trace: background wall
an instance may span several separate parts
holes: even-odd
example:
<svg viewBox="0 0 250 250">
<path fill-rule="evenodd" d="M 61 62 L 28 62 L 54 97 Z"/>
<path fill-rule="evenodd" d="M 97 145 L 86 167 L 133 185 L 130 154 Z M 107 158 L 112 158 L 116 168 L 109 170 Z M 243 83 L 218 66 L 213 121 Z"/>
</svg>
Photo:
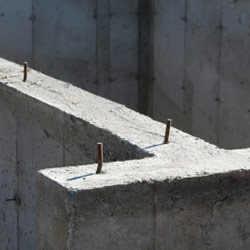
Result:
<svg viewBox="0 0 250 250">
<path fill-rule="evenodd" d="M 72 1 L 64 0 L 43 1 L 27 0 L 2 0 L 0 4 L 0 34 L 1 38 L 0 55 L 17 62 L 29 61 L 31 66 L 52 76 L 72 83 L 94 93 L 124 104 L 131 108 L 147 114 L 158 120 L 165 122 L 168 117 L 173 118 L 176 127 L 223 147 L 230 148 L 246 147 L 250 145 L 248 131 L 250 124 L 250 75 L 249 71 L 250 61 L 249 50 L 250 18 L 249 14 L 250 5 L 249 1 L 219 0 L 202 1 L 198 0 L 77 0 Z"/>
<path fill-rule="evenodd" d="M 5 58 L 21 63 L 24 61 L 29 61 L 31 67 L 35 68 L 51 76 L 70 82 L 91 92 L 106 97 L 115 101 L 120 102 L 133 109 L 138 109 L 138 88 L 139 52 L 138 2 L 131 0 L 127 1 L 121 0 L 73 0 L 75 1 L 64 0 L 43 1 L 25 0 L 21 1 L 15 0 L 8 1 L 4 0 L 0 4 L 0 36 L 3 37 L 0 48 L 0 55 Z"/>
<path fill-rule="evenodd" d="M 250 63 L 250 52 L 249 48 L 250 36 L 250 18 L 249 14 L 250 3 L 246 1 L 223 0 L 219 1 L 181 0 L 173 1 L 156 0 L 155 5 L 156 14 L 154 18 L 154 72 L 155 80 L 153 86 L 153 98 L 151 115 L 155 118 L 162 121 L 169 116 L 174 118 L 176 126 L 197 136 L 205 139 L 222 147 L 231 148 L 245 147 L 249 145 L 250 107 L 250 73 L 249 69 Z"/>
</svg>

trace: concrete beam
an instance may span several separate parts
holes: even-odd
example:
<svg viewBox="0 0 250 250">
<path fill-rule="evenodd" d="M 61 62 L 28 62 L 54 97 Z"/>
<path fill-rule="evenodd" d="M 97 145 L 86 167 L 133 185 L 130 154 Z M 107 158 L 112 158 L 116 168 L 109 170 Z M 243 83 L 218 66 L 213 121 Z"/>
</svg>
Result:
<svg viewBox="0 0 250 250">
<path fill-rule="evenodd" d="M 210 236 L 208 243 L 216 249 L 227 248 L 230 243 L 226 238 L 227 234 L 239 245 L 244 247 L 247 243 L 250 229 L 247 223 L 240 222 L 249 220 L 248 212 L 249 149 L 241 150 L 224 150 L 171 127 L 169 144 L 163 144 L 166 125 L 155 121 L 123 106 L 94 95 L 71 85 L 51 78 L 33 70 L 29 70 L 27 81 L 23 82 L 22 67 L 1 59 L 0 85 L 2 106 L 3 110 L 1 124 L 6 133 L 1 135 L 2 140 L 10 143 L 6 151 L 2 149 L 4 162 L 1 168 L 8 181 L 0 190 L 1 197 L 6 195 L 6 190 L 11 191 L 14 183 L 22 204 L 16 207 L 13 203 L 8 213 L 17 223 L 8 228 L 9 232 L 16 225 L 17 229 L 10 240 L 5 239 L 0 246 L 17 247 L 21 249 L 35 249 L 37 245 L 41 249 L 80 249 L 84 248 L 115 249 L 164 249 L 165 245 L 172 246 L 172 242 L 179 243 L 177 250 L 194 244 L 187 240 L 194 237 L 198 248 L 205 249 L 205 234 Z M 100 140 L 104 145 L 104 158 L 103 173 L 96 175 L 97 159 L 96 144 Z M 7 203 L 1 200 L 1 207 L 7 212 Z M 35 192 L 35 177 L 38 170 L 37 194 Z M 224 233 L 220 243 L 216 235 Z M 38 234 L 36 234 L 36 218 L 38 218 Z M 211 224 L 216 222 L 220 217 L 220 226 Z M 6 221 L 0 218 L 2 227 Z M 6 168 L 12 168 L 11 172 L 6 172 Z M 10 160 L 9 155 L 13 156 L 14 161 Z M 163 232 L 169 232 L 168 238 Z M 10 142 L 6 136 L 11 136 Z"/>
</svg>

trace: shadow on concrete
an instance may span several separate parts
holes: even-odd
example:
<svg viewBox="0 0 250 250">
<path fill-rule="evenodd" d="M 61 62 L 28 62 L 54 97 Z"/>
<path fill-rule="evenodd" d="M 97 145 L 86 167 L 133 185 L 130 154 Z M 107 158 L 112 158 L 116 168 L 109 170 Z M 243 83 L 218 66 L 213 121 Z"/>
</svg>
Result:
<svg viewBox="0 0 250 250">
<path fill-rule="evenodd" d="M 84 178 L 94 175 L 94 173 L 92 173 L 84 175 L 71 178 L 67 179 L 67 181 L 72 181 L 78 179 Z"/>
</svg>

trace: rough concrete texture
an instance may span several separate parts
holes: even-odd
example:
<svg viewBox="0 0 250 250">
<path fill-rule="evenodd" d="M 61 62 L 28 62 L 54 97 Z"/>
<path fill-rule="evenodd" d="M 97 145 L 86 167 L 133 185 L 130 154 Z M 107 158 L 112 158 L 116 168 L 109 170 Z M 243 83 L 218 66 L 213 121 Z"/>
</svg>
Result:
<svg viewBox="0 0 250 250">
<path fill-rule="evenodd" d="M 15 120 L 10 110 L 9 105 L 4 102 L 1 97 L 0 102 L 0 151 L 1 155 L 0 160 L 0 221 L 0 231 L 1 229 L 0 238 L 0 249 L 16 249 L 17 241 L 17 211 L 15 203 L 11 202 L 6 202 L 5 198 L 13 198 L 13 196 L 16 192 L 17 187 L 16 168 L 16 146 L 15 148 L 16 140 L 16 125 Z"/>
<path fill-rule="evenodd" d="M 176 249 L 180 250 L 193 249 L 232 249 L 236 250 L 243 249 L 249 249 L 249 234 L 250 230 L 249 223 L 249 171 L 238 171 L 227 173 L 204 176 L 194 176 L 168 175 L 168 166 L 158 166 L 161 170 L 154 168 L 144 162 L 140 164 L 105 164 L 105 173 L 95 176 L 94 171 L 96 165 L 48 170 L 41 170 L 37 183 L 38 194 L 39 249 L 153 249 Z M 63 241 L 67 232 L 67 241 Z M 59 243 L 58 238 L 63 239 Z M 58 210 L 59 214 L 54 213 Z"/>
<path fill-rule="evenodd" d="M 140 160 L 103 164 L 104 172 L 100 175 L 95 175 L 96 164 L 84 166 L 44 170 L 40 171 L 38 179 L 39 234 L 42 238 L 40 242 L 40 249 L 60 249 L 61 245 L 57 248 L 57 240 L 58 234 L 55 230 L 58 226 L 47 204 L 53 203 L 61 212 L 64 208 L 64 217 L 68 219 L 60 221 L 61 234 L 65 235 L 68 231 L 67 249 L 229 249 L 248 249 L 249 245 L 249 173 L 250 149 L 231 151 L 221 150 L 203 141 L 173 129 L 171 135 L 171 142 L 167 145 L 161 145 L 161 137 L 156 135 L 163 128 L 161 124 L 148 120 L 147 124 L 148 128 L 140 138 L 146 143 L 149 138 L 154 139 L 157 146 L 147 150 L 154 153 L 155 157 Z M 55 202 L 51 199 L 52 193 L 51 185 L 57 186 L 55 197 L 62 197 L 60 202 Z M 43 219 L 46 212 L 46 223 L 50 225 L 49 229 L 41 230 L 44 226 Z M 53 242 L 46 240 L 54 233 L 54 240 Z M 48 191 L 50 195 L 46 198 Z M 138 121 L 138 126 L 142 125 Z"/>
<path fill-rule="evenodd" d="M 32 70 L 28 74 L 27 82 L 22 82 L 22 74 L 12 75 L 21 72 L 21 67 L 1 59 L 1 95 L 8 110 L 19 110 L 18 114 L 10 112 L 10 120 L 15 126 L 15 119 L 22 119 L 25 124 L 32 120 L 32 126 L 24 124 L 24 129 L 15 137 L 17 148 L 17 176 L 13 174 L 11 178 L 17 178 L 18 190 L 22 203 L 17 209 L 17 215 L 10 211 L 8 216 L 17 217 L 17 246 L 21 249 L 32 249 L 36 247 L 36 235 L 39 249 L 194 249 L 248 249 L 250 231 L 249 222 L 249 177 L 250 149 L 238 150 L 224 150 L 173 128 L 171 130 L 170 144 L 163 145 L 165 125 L 128 109 L 124 106 L 109 101 L 86 92 L 69 84 L 52 79 Z M 96 141 L 104 142 L 105 162 L 102 174 L 96 175 L 96 164 L 88 164 L 96 161 Z M 50 167 L 39 172 L 37 186 L 37 195 L 34 192 L 34 175 L 38 169 Z M 34 232 L 36 213 L 34 203 L 37 196 L 37 203 L 38 235 Z M 8 160 L 0 169 L 4 170 L 12 161 Z M 65 158 L 68 153 L 74 154 L 66 162 Z M 24 132 L 31 127 L 32 135 Z M 30 139 L 31 144 L 22 146 Z M 60 167 L 72 164 L 72 167 Z"/>
<path fill-rule="evenodd" d="M 33 70 L 29 70 L 27 83 L 22 81 L 22 67 L 0 59 L 1 116 L 6 119 L 1 119 L 1 126 L 7 133 L 1 133 L 1 140 L 8 140 L 7 135 L 14 139 L 9 140 L 10 146 L 2 149 L 3 161 L 0 167 L 5 176 L 6 185 L 1 187 L 1 204 L 2 210 L 1 225 L 4 226 L 7 237 L 3 237 L 1 249 L 36 249 L 37 239 L 39 249 L 160 249 L 173 248 L 173 243 L 176 249 L 190 249 L 194 246 L 199 249 L 247 249 L 250 234 L 248 210 L 249 198 L 248 193 L 250 150 L 224 150 L 173 128 L 171 130 L 170 144 L 163 145 L 165 125 L 128 109 L 124 106 L 93 95 L 69 84 L 53 79 Z M 95 175 L 96 164 L 88 164 L 96 162 L 96 144 L 99 140 L 104 143 L 104 156 L 105 162 L 102 175 Z M 5 197 L 13 196 L 16 191 L 22 201 L 20 206 L 5 201 Z M 39 172 L 37 186 L 37 195 L 35 191 L 35 177 L 37 170 L 48 168 Z M 38 233 L 36 233 L 36 217 L 38 221 Z M 35 203 L 38 196 L 37 212 Z M 66 165 L 75 165 L 72 167 L 62 167 Z M 6 224 L 12 220 L 14 224 Z"/>
<path fill-rule="evenodd" d="M 204 1 L 200 0 L 84 0 L 52 0 L 35 1 L 31 0 L 1 0 L 0 5 L 0 33 L 1 39 L 0 52 L 1 56 L 18 62 L 29 61 L 32 67 L 59 79 L 72 83 L 91 92 L 121 103 L 140 112 L 147 113 L 153 118 L 163 122 L 169 117 L 173 118 L 178 128 L 224 148 L 240 148 L 249 147 L 248 130 L 250 122 L 249 81 L 249 30 L 250 20 L 249 13 L 250 5 L 249 1 L 219 0 Z"/>
<path fill-rule="evenodd" d="M 91 122 L 97 104 L 102 105 L 102 101 L 98 98 L 77 88 L 45 76 L 32 70 L 28 72 L 28 82 L 23 82 L 22 67 L 0 59 L 0 104 L 1 150 L 1 187 L 0 191 L 1 203 L 1 217 L 0 221 L 1 229 L 4 233 L 1 236 L 0 249 L 34 249 L 36 245 L 36 210 L 35 179 L 36 171 L 49 167 L 61 167 L 66 165 L 87 164 L 96 162 L 96 143 L 100 140 L 105 144 L 104 161 L 130 160 L 135 158 L 139 159 L 149 155 L 137 146 L 109 131 L 105 127 Z M 17 193 L 21 200 L 21 206 L 16 206 L 15 201 L 6 202 L 6 199 L 12 199 Z M 109 125 L 110 119 L 105 114 L 109 109 L 102 107 L 104 118 Z M 123 106 L 117 105 L 114 112 L 118 116 Z M 79 106 L 79 114 L 69 112 Z M 78 115 L 85 111 L 86 119 Z M 107 106 L 111 109 L 113 102 L 107 102 Z M 91 105 L 92 101 L 96 104 Z"/>
</svg>

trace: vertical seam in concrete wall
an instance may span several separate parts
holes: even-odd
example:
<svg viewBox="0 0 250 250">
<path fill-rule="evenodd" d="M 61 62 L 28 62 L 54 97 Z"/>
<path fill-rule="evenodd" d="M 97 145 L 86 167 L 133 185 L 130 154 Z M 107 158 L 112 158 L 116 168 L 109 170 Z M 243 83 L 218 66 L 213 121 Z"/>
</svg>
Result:
<svg viewBox="0 0 250 250">
<path fill-rule="evenodd" d="M 74 245 L 74 234 L 76 226 L 75 224 L 75 220 L 76 208 L 75 208 L 73 200 L 75 194 L 72 190 L 72 192 L 67 192 L 67 195 L 65 199 L 65 207 L 68 217 L 68 223 L 67 234 L 68 234 L 66 246 L 67 246 L 67 250 L 70 250 L 74 248 L 73 243 Z"/>
<path fill-rule="evenodd" d="M 36 165 L 34 169 L 34 137 L 35 139 L 34 134 L 35 134 L 34 131 L 34 123 L 35 123 L 33 119 L 30 119 L 31 123 L 31 171 L 35 171 L 33 170 L 38 168 L 37 167 Z M 35 233 L 34 237 L 35 241 L 34 241 L 36 245 L 37 243 L 37 237 L 38 237 Z M 23 239 L 21 240 L 24 240 L 24 237 L 22 236 Z M 37 213 L 36 215 L 37 218 Z M 36 213 L 38 212 L 34 212 Z"/>
<path fill-rule="evenodd" d="M 96 5 L 97 3 L 96 10 L 96 58 L 97 64 L 96 62 L 97 67 L 96 74 L 97 74 L 96 79 L 96 94 L 97 94 L 106 98 L 110 98 L 111 86 L 110 87 L 111 80 L 110 82 L 111 77 L 110 58 L 111 57 L 110 52 L 110 20 L 112 15 L 110 12 L 110 0 L 97 0 Z"/>
<path fill-rule="evenodd" d="M 98 0 L 96 0 L 95 3 L 95 12 L 96 28 L 96 40 L 95 38 L 96 44 L 95 48 L 96 58 L 96 65 L 95 69 L 96 73 L 95 80 L 95 94 L 97 94 L 98 80 L 99 82 L 98 75 Z"/>
<path fill-rule="evenodd" d="M 108 92 L 110 96 L 111 89 L 111 85 L 110 87 L 111 81 L 111 62 L 110 64 L 111 60 L 111 52 L 110 45 L 111 47 L 110 42 L 110 33 L 111 35 L 110 26 L 110 0 L 108 0 L 108 44 L 109 42 L 108 51 L 109 49 L 108 54 Z"/>
<path fill-rule="evenodd" d="M 187 22 L 184 22 L 184 45 L 183 43 L 184 48 L 183 63 L 183 89 L 186 89 L 186 49 L 187 33 Z M 182 115 L 183 119 L 185 117 L 186 109 L 186 102 L 185 104 L 186 96 L 186 91 L 183 91 L 183 96 L 182 111 L 184 115 Z M 184 14 L 184 18 L 188 19 L 187 18 L 187 7 L 188 3 L 187 0 L 185 0 L 184 6 L 185 4 Z"/>
<path fill-rule="evenodd" d="M 138 86 L 138 99 L 137 104 L 139 112 L 147 114 L 149 110 L 149 97 L 150 85 L 152 82 L 152 46 L 153 24 L 153 20 L 156 13 L 154 9 L 153 10 L 153 5 L 152 0 L 139 0 L 138 3 L 138 19 L 137 17 L 138 23 L 138 74 L 137 78 Z"/>
<path fill-rule="evenodd" d="M 142 21 L 139 14 L 138 21 L 138 28 L 139 32 L 138 37 L 138 90 L 138 108 L 139 112 L 152 116 L 153 116 L 154 94 L 153 95 L 154 87 L 153 88 L 155 78 L 154 75 L 154 34 L 155 36 L 154 29 L 154 21 L 156 13 L 154 2 L 156 0 L 148 0 L 148 14 Z M 142 45 L 141 40 L 139 35 L 141 31 L 142 22 L 147 22 L 143 24 L 148 26 L 147 32 L 148 32 L 146 39 L 147 39 L 147 50 L 142 52 Z M 147 55 L 147 64 L 144 70 L 148 73 L 145 75 L 143 75 L 141 65 L 141 61 L 145 59 L 142 56 L 143 53 Z M 139 8 L 138 13 L 140 13 L 140 4 L 138 4 Z M 145 105 L 140 104 L 145 100 Z M 145 91 L 141 94 L 142 89 Z M 145 81 L 142 81 L 142 77 L 143 79 Z M 145 85 L 146 82 L 146 87 Z"/>
<path fill-rule="evenodd" d="M 19 190 L 18 173 L 18 164 L 19 166 L 18 161 L 18 134 L 17 130 L 18 122 L 18 116 L 16 113 L 15 117 L 16 121 L 16 138 L 15 142 L 16 150 L 15 148 L 16 152 L 16 192 L 18 195 Z M 16 207 L 16 224 L 17 228 L 16 230 L 17 236 L 16 234 L 17 240 L 17 250 L 19 250 L 19 210 L 17 206 Z M 13 193 L 12 195 L 14 195 Z"/>
<path fill-rule="evenodd" d="M 32 67 L 35 67 L 35 18 L 36 20 L 35 15 L 35 5 L 34 0 L 32 0 L 32 11 L 31 15 L 32 25 Z"/>
<path fill-rule="evenodd" d="M 99 20 L 98 22 L 99 16 L 99 0 L 97 0 L 96 3 L 96 87 L 95 94 L 99 93 L 98 92 L 98 87 L 100 79 L 98 78 L 100 77 L 99 66 L 100 61 L 99 60 L 99 48 L 98 44 L 99 40 L 99 33 L 98 24 Z"/>
<path fill-rule="evenodd" d="M 148 86 L 147 93 L 147 99 L 146 114 L 151 116 L 151 118 L 154 114 L 153 115 L 154 91 L 154 84 L 155 78 L 154 73 L 154 42 L 155 38 L 154 37 L 155 33 L 154 31 L 155 19 L 155 15 L 150 14 L 149 27 L 149 72 Z M 150 0 L 150 9 L 150 13 L 154 13 L 156 12 L 155 7 L 154 0 Z"/>
<path fill-rule="evenodd" d="M 155 250 L 157 248 L 156 245 L 156 225 L 157 227 L 156 222 L 156 204 L 157 200 L 155 199 L 157 199 L 156 194 L 156 187 L 154 182 L 152 186 L 153 188 L 153 204 L 152 202 L 153 206 L 153 249 Z"/>
<path fill-rule="evenodd" d="M 141 54 L 141 46 L 140 48 L 141 40 L 141 13 L 140 15 L 141 9 L 140 11 L 141 4 L 141 0 L 138 0 L 137 20 L 138 30 L 138 42 L 137 40 L 138 46 L 138 52 L 137 50 L 138 58 L 138 74 L 137 78 L 138 90 L 138 95 L 137 106 L 140 113 L 142 108 L 140 106 L 141 100 L 141 85 L 140 87 L 141 81 L 141 67 L 140 69 L 141 63 L 140 64 Z"/>
<path fill-rule="evenodd" d="M 65 112 L 63 112 L 63 132 L 62 137 L 63 135 L 62 142 L 63 146 L 62 144 L 63 156 L 63 166 L 65 166 L 65 128 L 66 124 L 65 126 L 66 120 L 65 118 L 66 116 Z"/>
<path fill-rule="evenodd" d="M 220 91 L 221 73 L 221 63 L 222 41 L 222 36 L 223 26 L 222 22 L 223 18 L 223 0 L 220 0 L 220 21 L 219 28 L 220 26 L 219 33 L 220 31 L 219 40 L 219 47 L 218 64 L 218 79 L 216 91 L 216 97 L 215 97 L 217 101 L 216 110 L 216 144 L 218 147 L 220 143 L 219 136 L 219 122 L 220 104 Z"/>
</svg>

